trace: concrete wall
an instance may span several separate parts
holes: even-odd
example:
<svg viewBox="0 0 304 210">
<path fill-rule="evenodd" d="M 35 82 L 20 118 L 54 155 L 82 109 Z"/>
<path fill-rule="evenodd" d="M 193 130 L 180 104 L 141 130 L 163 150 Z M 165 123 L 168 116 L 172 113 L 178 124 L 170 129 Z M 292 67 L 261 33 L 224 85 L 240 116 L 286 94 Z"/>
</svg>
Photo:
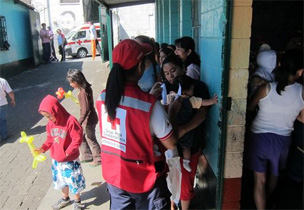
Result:
<svg viewBox="0 0 304 210">
<path fill-rule="evenodd" d="M 10 45 L 9 51 L 0 51 L 0 65 L 30 58 L 33 56 L 33 52 L 31 40 L 30 24 L 29 17 L 29 9 L 22 5 L 13 3 L 13 1 L 1 1 L 0 11 L 0 15 L 5 17 L 6 21 L 8 42 Z M 2 72 L 2 66 L 1 69 Z"/>
<path fill-rule="evenodd" d="M 235 0 L 233 6 L 232 32 L 231 47 L 231 54 L 229 74 L 229 89 L 228 96 L 232 98 L 232 104 L 231 111 L 228 112 L 227 133 L 226 143 L 225 164 L 224 175 L 223 198 L 223 209 L 240 209 L 241 180 L 242 174 L 244 142 L 247 93 L 247 88 L 249 61 L 252 14 L 252 0 Z"/>
<path fill-rule="evenodd" d="M 144 5 L 131 6 L 118 8 L 113 10 L 113 14 L 114 12 L 117 16 L 118 20 L 116 26 L 119 29 L 115 29 L 116 30 L 118 34 L 117 36 L 118 40 L 122 39 L 121 40 L 129 38 L 133 38 L 139 35 L 144 35 L 155 38 L 155 8 L 154 4 L 142 4 Z"/>
</svg>

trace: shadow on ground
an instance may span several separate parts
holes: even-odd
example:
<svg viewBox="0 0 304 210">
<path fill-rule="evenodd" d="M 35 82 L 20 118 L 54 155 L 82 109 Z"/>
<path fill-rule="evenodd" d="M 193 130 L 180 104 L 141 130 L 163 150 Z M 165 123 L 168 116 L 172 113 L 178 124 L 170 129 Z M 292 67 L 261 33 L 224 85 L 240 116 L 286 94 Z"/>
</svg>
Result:
<svg viewBox="0 0 304 210">
<path fill-rule="evenodd" d="M 55 93 L 59 87 L 62 87 L 65 91 L 72 90 L 72 89 L 66 79 L 66 74 L 69 69 L 73 68 L 82 69 L 83 63 L 82 61 L 77 61 L 75 62 L 66 62 L 54 63 L 46 65 L 41 65 L 36 68 L 28 70 L 9 79 L 8 81 L 15 94 L 16 105 L 15 107 L 9 106 L 7 114 L 7 120 L 9 139 L 2 144 L 11 143 L 18 139 L 21 131 L 25 131 L 27 134 L 32 135 L 39 134 L 45 131 L 45 126 L 35 126 L 43 117 L 38 113 L 39 104 L 44 97 L 49 94 L 56 97 Z"/>
</svg>

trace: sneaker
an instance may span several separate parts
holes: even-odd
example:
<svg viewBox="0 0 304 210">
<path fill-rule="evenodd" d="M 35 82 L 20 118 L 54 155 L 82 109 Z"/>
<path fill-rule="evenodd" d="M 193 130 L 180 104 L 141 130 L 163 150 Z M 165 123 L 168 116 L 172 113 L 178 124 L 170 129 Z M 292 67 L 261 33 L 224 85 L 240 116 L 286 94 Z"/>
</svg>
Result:
<svg viewBox="0 0 304 210">
<path fill-rule="evenodd" d="M 71 204 L 71 202 L 70 198 L 69 198 L 65 200 L 66 199 L 61 198 L 57 203 L 52 206 L 53 210 L 58 210 L 67 206 Z"/>
<path fill-rule="evenodd" d="M 183 160 L 183 167 L 189 172 L 191 172 L 192 171 L 190 166 L 189 163 L 190 165 L 190 160 Z"/>
<path fill-rule="evenodd" d="M 81 202 L 74 202 L 74 210 L 82 210 L 84 207 L 83 203 L 82 205 Z"/>
</svg>

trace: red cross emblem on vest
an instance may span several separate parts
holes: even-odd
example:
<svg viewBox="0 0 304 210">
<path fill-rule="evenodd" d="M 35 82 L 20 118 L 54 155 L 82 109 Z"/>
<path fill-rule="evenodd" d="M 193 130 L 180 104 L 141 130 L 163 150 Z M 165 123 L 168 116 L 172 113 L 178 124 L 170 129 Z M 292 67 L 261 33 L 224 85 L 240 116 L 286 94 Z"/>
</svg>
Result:
<svg viewBox="0 0 304 210">
<path fill-rule="evenodd" d="M 82 42 L 83 41 L 79 40 L 76 42 L 80 45 Z"/>
<path fill-rule="evenodd" d="M 108 120 L 106 121 L 111 123 L 111 128 L 112 130 L 116 130 L 116 125 L 120 125 L 120 119 L 119 118 L 115 118 L 112 122 L 109 117 L 108 115 L 107 119 Z"/>
</svg>

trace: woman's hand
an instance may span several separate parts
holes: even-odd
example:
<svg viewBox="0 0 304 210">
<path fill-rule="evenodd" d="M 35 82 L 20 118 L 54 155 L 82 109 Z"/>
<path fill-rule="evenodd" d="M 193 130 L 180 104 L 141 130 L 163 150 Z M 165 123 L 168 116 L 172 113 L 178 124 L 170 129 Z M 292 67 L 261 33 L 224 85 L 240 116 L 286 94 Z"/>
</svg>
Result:
<svg viewBox="0 0 304 210">
<path fill-rule="evenodd" d="M 177 94 L 173 91 L 171 91 L 167 96 L 167 103 L 170 104 L 175 100 Z"/>
<path fill-rule="evenodd" d="M 156 96 L 154 97 L 159 97 L 161 95 L 162 91 L 162 86 L 161 88 L 162 83 L 160 82 L 156 82 L 151 89 L 149 93 L 152 95 Z"/>
</svg>

